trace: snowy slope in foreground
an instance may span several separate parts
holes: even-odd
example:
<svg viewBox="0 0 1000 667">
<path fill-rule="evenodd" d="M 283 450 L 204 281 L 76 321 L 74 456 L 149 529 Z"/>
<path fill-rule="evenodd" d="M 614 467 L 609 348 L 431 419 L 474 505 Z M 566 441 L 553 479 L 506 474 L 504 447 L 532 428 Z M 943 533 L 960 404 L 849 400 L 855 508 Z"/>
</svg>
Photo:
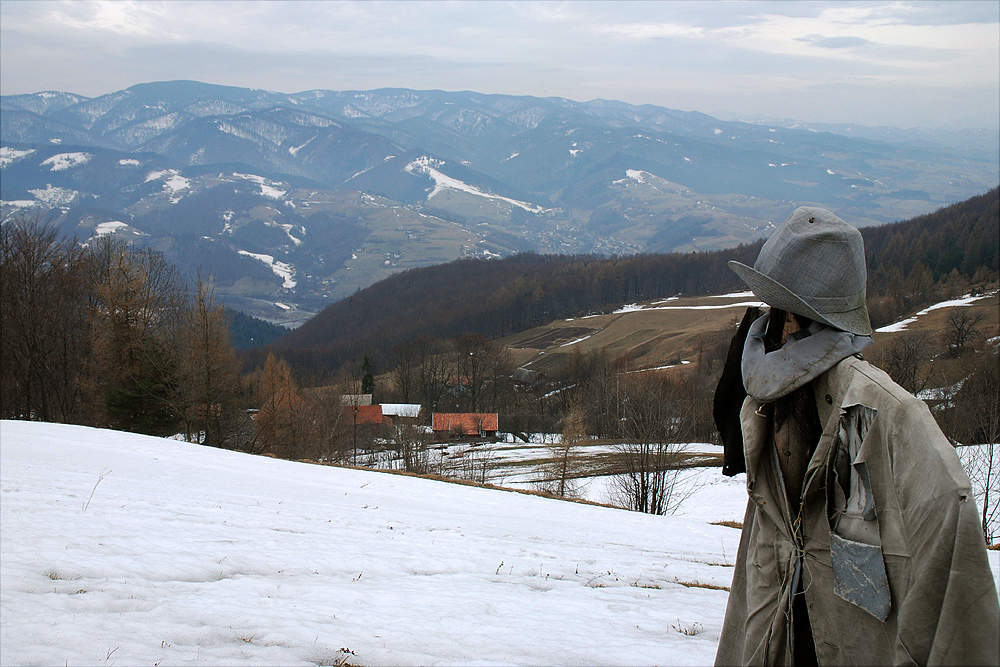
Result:
<svg viewBox="0 0 1000 667">
<path fill-rule="evenodd" d="M 729 585 L 740 532 L 692 518 L 660 517 L 387 474 L 292 463 L 131 434 L 68 426 L 6 421 L 0 424 L 0 663 L 5 665 L 60 664 L 335 664 L 345 659 L 357 665 L 630 664 L 711 664 L 728 593 L 676 582 Z M 729 508 L 744 504 L 740 484 L 719 483 L 706 485 L 691 502 Z"/>
</svg>

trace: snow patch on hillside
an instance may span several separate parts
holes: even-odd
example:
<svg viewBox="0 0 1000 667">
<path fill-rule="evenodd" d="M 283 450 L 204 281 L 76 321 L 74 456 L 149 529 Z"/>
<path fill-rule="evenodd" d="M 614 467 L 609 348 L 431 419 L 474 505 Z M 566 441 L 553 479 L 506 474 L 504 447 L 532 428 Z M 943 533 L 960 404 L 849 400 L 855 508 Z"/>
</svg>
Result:
<svg viewBox="0 0 1000 667">
<path fill-rule="evenodd" d="M 189 179 L 178 174 L 174 174 L 169 178 L 164 181 L 164 189 L 169 191 L 174 195 L 190 187 L 190 181 Z M 172 198 L 172 201 L 176 202 L 179 198 L 178 196 L 176 199 Z"/>
<path fill-rule="evenodd" d="M 314 136 L 304 143 L 298 146 L 290 146 L 288 149 L 289 154 L 293 156 L 297 156 L 297 154 L 301 149 L 305 147 L 315 139 Z"/>
<path fill-rule="evenodd" d="M 0 168 L 5 167 L 15 161 L 23 158 L 35 152 L 34 149 L 19 150 L 6 146 L 0 147 Z"/>
<path fill-rule="evenodd" d="M 295 226 L 291 224 L 279 224 L 276 225 L 283 229 L 286 234 L 296 247 L 302 244 L 302 240 L 299 239 L 292 235 L 292 230 Z M 305 229 L 299 226 L 299 230 L 304 233 Z"/>
<path fill-rule="evenodd" d="M 676 295 L 647 305 L 635 303 L 624 305 L 612 313 L 617 314 L 639 311 L 682 310 L 712 310 L 734 308 L 759 307 L 764 306 L 760 300 L 742 301 L 729 303 L 690 305 L 661 305 L 677 300 Z M 747 291 L 727 294 L 702 297 L 704 299 L 728 299 L 737 298 L 742 299 L 755 298 L 753 292 Z"/>
<path fill-rule="evenodd" d="M 423 156 L 409 163 L 404 169 L 409 173 L 427 175 L 435 181 L 435 187 L 427 197 L 428 201 L 445 189 L 454 189 L 484 198 L 503 201 L 531 212 L 537 213 L 545 210 L 540 207 L 516 200 L 488 193 L 442 173 L 439 169 L 445 163 Z"/>
<path fill-rule="evenodd" d="M 134 159 L 120 159 L 118 164 L 122 166 L 141 166 L 141 161 Z"/>
<path fill-rule="evenodd" d="M 117 231 L 128 227 L 127 223 L 119 221 L 109 221 L 100 223 L 96 226 L 94 231 L 96 236 L 103 236 L 116 233 Z"/>
<path fill-rule="evenodd" d="M 43 161 L 41 165 L 51 165 L 51 171 L 62 171 L 67 169 L 85 164 L 91 159 L 91 155 L 84 152 L 69 153 L 57 154 Z"/>
<path fill-rule="evenodd" d="M 593 336 L 593 334 L 589 334 L 582 337 L 578 338 L 574 340 L 560 345 L 559 347 L 564 347 L 576 344 L 584 341 L 588 339 Z"/>
<path fill-rule="evenodd" d="M 54 207 L 67 205 L 73 202 L 79 193 L 77 191 L 58 187 L 54 187 L 48 183 L 45 189 L 32 189 L 28 191 L 35 196 L 37 201 L 45 205 Z"/>
<path fill-rule="evenodd" d="M 189 179 L 180 175 L 178 171 L 174 169 L 153 171 L 148 174 L 145 180 L 147 182 L 155 180 L 163 179 L 163 191 L 169 193 L 171 203 L 177 203 L 182 197 L 181 193 L 189 188 L 191 183 Z"/>
<path fill-rule="evenodd" d="M 273 255 L 253 253 L 243 250 L 238 250 L 239 254 L 251 257 L 268 265 L 275 274 L 283 279 L 283 283 L 282 287 L 286 289 L 293 289 L 298 283 L 294 280 L 295 268 L 290 264 L 275 260 Z"/>
<path fill-rule="evenodd" d="M 268 180 L 258 175 L 238 173 L 234 172 L 232 176 L 256 183 L 260 188 L 262 196 L 274 199 L 280 199 L 286 195 L 288 190 L 282 190 L 277 186 L 284 186 L 285 184 Z"/>
<path fill-rule="evenodd" d="M 930 306 L 916 313 L 915 315 L 895 323 L 874 330 L 878 333 L 900 332 L 906 330 L 909 325 L 913 323 L 920 317 L 938 309 L 952 307 L 967 306 L 972 304 L 979 300 L 986 299 L 996 295 L 996 291 L 986 295 L 966 295 L 958 298 L 937 303 Z"/>
</svg>

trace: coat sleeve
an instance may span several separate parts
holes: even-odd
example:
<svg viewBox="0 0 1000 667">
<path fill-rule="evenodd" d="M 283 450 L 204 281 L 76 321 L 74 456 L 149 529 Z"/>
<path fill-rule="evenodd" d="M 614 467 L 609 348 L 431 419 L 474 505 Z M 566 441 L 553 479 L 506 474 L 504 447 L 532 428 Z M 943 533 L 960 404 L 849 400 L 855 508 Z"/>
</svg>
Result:
<svg viewBox="0 0 1000 667">
<path fill-rule="evenodd" d="M 997 665 L 1000 661 L 1000 608 L 976 506 L 967 476 L 961 467 L 953 448 L 941 432 L 924 404 L 914 399 L 901 405 L 892 417 L 894 449 L 893 475 L 911 557 L 911 578 L 905 597 L 899 601 L 896 664 L 945 665 Z"/>
</svg>

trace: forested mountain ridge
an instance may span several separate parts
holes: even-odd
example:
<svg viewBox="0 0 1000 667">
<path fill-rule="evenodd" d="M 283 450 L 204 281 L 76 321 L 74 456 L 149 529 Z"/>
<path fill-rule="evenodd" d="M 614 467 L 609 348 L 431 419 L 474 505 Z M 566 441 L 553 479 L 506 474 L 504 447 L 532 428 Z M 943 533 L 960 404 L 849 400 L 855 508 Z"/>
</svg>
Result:
<svg viewBox="0 0 1000 667">
<path fill-rule="evenodd" d="M 521 254 L 498 260 L 470 259 L 399 273 L 329 307 L 273 344 L 272 348 L 297 367 L 321 375 L 363 352 L 382 357 L 395 342 L 427 335 L 444 339 L 475 332 L 489 338 L 500 338 L 558 319 L 614 310 L 624 304 L 674 296 L 719 294 L 746 289 L 726 264 L 731 258 L 752 265 L 760 248 L 760 241 L 724 251 L 681 254 L 648 254 L 614 257 Z M 868 300 L 874 326 L 882 326 L 930 302 L 943 284 L 960 291 L 974 283 L 996 280 L 1000 250 L 1000 196 L 996 188 L 987 193 L 915 219 L 861 230 L 865 241 L 869 277 Z"/>
<path fill-rule="evenodd" d="M 711 251 L 753 242 L 796 204 L 815 203 L 829 207 L 860 227 L 922 214 L 993 187 L 1000 177 L 994 141 L 985 139 L 974 147 L 944 133 L 828 128 L 722 121 L 702 113 L 604 100 L 581 102 L 557 98 L 398 89 L 281 93 L 184 81 L 144 83 L 94 98 L 55 92 L 0 97 L 0 218 L 31 209 L 81 241 L 109 233 L 157 249 L 185 273 L 211 266 L 220 299 L 232 307 L 272 321 L 294 322 L 395 272 L 465 257 L 504 257 L 520 252 L 579 255 Z"/>
</svg>

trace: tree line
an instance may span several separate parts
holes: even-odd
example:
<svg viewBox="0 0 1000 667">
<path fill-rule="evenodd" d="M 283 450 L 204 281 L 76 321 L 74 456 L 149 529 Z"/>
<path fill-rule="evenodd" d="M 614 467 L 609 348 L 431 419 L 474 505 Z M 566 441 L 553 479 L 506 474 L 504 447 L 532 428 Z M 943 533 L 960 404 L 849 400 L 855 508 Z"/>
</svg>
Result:
<svg viewBox="0 0 1000 667">
<path fill-rule="evenodd" d="M 521 254 L 499 260 L 467 259 L 398 273 L 330 306 L 302 326 L 274 342 L 267 350 L 250 351 L 244 356 L 251 365 L 259 366 L 271 350 L 286 359 L 310 383 L 325 383 L 362 350 L 383 360 L 397 342 L 423 335 L 446 339 L 465 333 L 478 333 L 492 340 L 558 319 L 608 311 L 622 304 L 678 295 L 716 294 L 746 289 L 726 264 L 732 258 L 752 266 L 763 240 L 726 250 L 681 254 L 642 254 L 616 257 Z M 863 229 L 869 274 L 868 301 L 874 327 L 885 325 L 945 294 L 956 293 L 997 276 L 1000 253 L 1000 196 L 997 190 L 907 221 Z"/>
<path fill-rule="evenodd" d="M 211 281 L 198 274 L 193 287 L 155 250 L 129 245 L 109 235 L 83 245 L 60 236 L 37 217 L 21 216 L 0 226 L 0 309 L 4 343 L 0 366 L 0 413 L 6 418 L 75 423 L 160 435 L 182 434 L 190 441 L 283 458 L 397 467 L 416 472 L 434 472 L 429 437 L 408 423 L 388 427 L 361 425 L 344 409 L 361 394 L 374 393 L 376 402 L 421 403 L 427 422 L 431 412 L 498 412 L 503 430 L 517 434 L 563 432 L 562 449 L 555 458 L 555 493 L 566 495 L 574 477 L 569 449 L 591 436 L 621 442 L 617 456 L 604 462 L 619 477 L 622 502 L 639 511 L 665 513 L 678 499 L 674 471 L 686 461 L 678 443 L 716 441 L 710 403 L 732 332 L 724 331 L 705 339 L 696 364 L 669 372 L 634 372 L 627 356 L 612 358 L 603 351 L 570 354 L 559 368 L 534 385 L 515 385 L 509 352 L 480 332 L 464 331 L 446 338 L 423 333 L 399 338 L 379 357 L 356 344 L 326 386 L 307 388 L 288 360 L 270 351 L 255 370 L 244 374 L 230 340 L 227 313 L 215 302 Z M 900 334 L 874 361 L 915 394 L 927 384 L 930 358 L 942 354 L 965 362 L 964 382 L 935 415 L 952 441 L 995 443 L 1000 436 L 1000 361 L 985 340 L 978 311 L 957 310 L 939 339 L 917 333 Z M 915 306 L 965 291 L 971 278 L 996 281 L 996 232 L 999 215 L 995 190 L 981 213 L 975 205 L 951 207 L 958 215 L 928 222 L 919 218 L 921 244 L 909 250 L 924 257 L 905 274 L 887 260 L 906 237 L 889 228 L 866 247 L 877 276 L 899 275 L 897 294 L 877 293 Z M 519 266 L 538 264 L 572 277 L 574 261 L 606 270 L 620 282 L 626 276 L 630 258 L 603 261 L 574 259 L 553 263 L 528 255 Z M 645 294 L 656 285 L 652 269 L 608 287 L 606 294 Z M 467 476 L 485 477 L 488 461 L 470 461 Z M 951 239 L 979 258 L 970 261 L 947 250 Z M 984 475 L 994 475 L 993 450 L 989 449 Z M 994 494 L 983 511 L 999 512 Z M 909 291 L 926 280 L 924 295 Z"/>
<path fill-rule="evenodd" d="M 211 282 L 199 274 L 192 292 L 180 272 L 153 249 L 132 246 L 110 235 L 84 244 L 62 237 L 38 216 L 21 215 L 0 227 L 0 312 L 4 341 L 0 372 L 0 412 L 4 418 L 29 419 L 100 426 L 156 435 L 186 434 L 187 439 L 218 446 L 230 446 L 243 392 L 240 362 L 228 340 L 228 324 L 221 307 L 215 301 Z"/>
</svg>

